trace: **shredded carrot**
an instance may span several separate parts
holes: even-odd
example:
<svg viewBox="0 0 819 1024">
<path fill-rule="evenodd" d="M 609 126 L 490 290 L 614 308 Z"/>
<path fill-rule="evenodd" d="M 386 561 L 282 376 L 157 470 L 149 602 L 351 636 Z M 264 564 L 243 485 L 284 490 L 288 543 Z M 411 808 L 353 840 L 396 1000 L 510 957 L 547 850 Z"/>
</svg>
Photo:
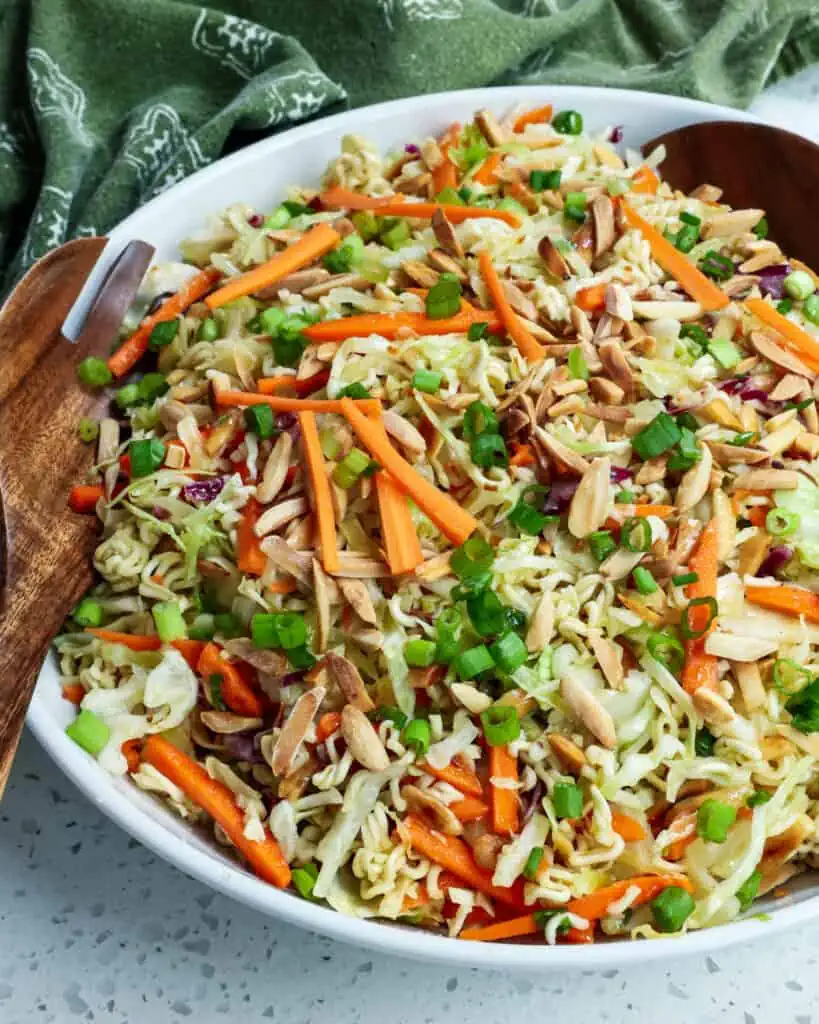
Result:
<svg viewBox="0 0 819 1024">
<path fill-rule="evenodd" d="M 124 741 L 121 745 L 121 752 L 126 761 L 128 772 L 132 774 L 139 770 L 141 762 L 141 741 L 134 739 Z"/>
<path fill-rule="evenodd" d="M 588 312 L 602 309 L 605 305 L 605 295 L 608 284 L 597 284 L 578 290 L 575 299 L 575 304 L 581 309 Z"/>
<path fill-rule="evenodd" d="M 255 718 L 262 717 L 264 713 L 264 705 L 259 697 L 242 677 L 236 666 L 221 658 L 220 649 L 217 644 L 209 642 L 204 647 L 200 656 L 197 668 L 199 674 L 207 684 L 213 675 L 221 676 L 221 696 L 226 706 L 236 714 Z"/>
<path fill-rule="evenodd" d="M 142 753 L 143 759 L 180 788 L 192 801 L 218 823 L 236 848 L 244 855 L 258 876 L 281 889 L 290 885 L 291 873 L 276 841 L 265 828 L 264 840 L 256 841 L 247 839 L 244 834 L 245 816 L 231 791 L 222 783 L 210 778 L 205 769 L 160 735 L 151 735 L 145 742 Z"/>
<path fill-rule="evenodd" d="M 262 378 L 257 381 L 257 389 L 260 394 L 275 394 L 283 390 L 292 390 L 298 398 L 302 398 L 325 387 L 329 379 L 330 370 L 323 370 L 309 377 L 300 380 L 291 375 L 283 375 L 271 378 Z"/>
<path fill-rule="evenodd" d="M 501 319 L 492 311 L 476 309 L 462 310 L 451 317 L 441 318 L 428 318 L 425 313 L 403 313 L 365 314 L 325 321 L 306 327 L 302 333 L 312 342 L 338 342 L 357 337 L 365 337 L 374 334 L 390 340 L 396 339 L 403 333 L 410 331 L 419 336 L 440 335 L 454 333 L 466 333 L 474 323 L 487 323 L 489 333 L 498 333 L 503 327 Z"/>
<path fill-rule="evenodd" d="M 375 479 L 380 521 L 387 561 L 392 575 L 399 575 L 410 572 L 423 562 L 424 558 L 409 506 L 409 499 L 387 473 L 382 471 L 377 473 Z"/>
<path fill-rule="evenodd" d="M 221 390 L 216 393 L 216 404 L 222 407 L 245 407 L 258 404 L 265 404 L 271 407 L 274 411 L 300 413 L 304 412 L 319 413 L 341 413 L 340 400 L 295 398 L 241 391 Z M 356 405 L 369 414 L 377 412 L 381 406 L 377 399 L 356 400 Z"/>
<path fill-rule="evenodd" d="M 644 875 L 623 879 L 587 895 L 573 899 L 566 906 L 566 910 L 590 921 L 596 921 L 606 916 L 609 905 L 622 898 L 630 888 L 635 886 L 641 891 L 631 906 L 638 906 L 650 901 L 666 888 L 674 886 L 692 892 L 694 887 L 686 876 L 668 874 L 670 875 Z"/>
<path fill-rule="evenodd" d="M 84 631 L 106 642 L 122 645 L 133 651 L 139 652 L 161 650 L 161 640 L 156 634 L 150 635 L 128 634 L 116 631 L 89 627 Z"/>
<path fill-rule="evenodd" d="M 426 886 L 423 882 L 419 882 L 416 897 L 405 896 L 401 909 L 402 913 L 409 913 L 423 906 L 430 902 L 430 897 Z"/>
<path fill-rule="evenodd" d="M 796 586 L 788 585 L 766 586 L 748 585 L 745 590 L 746 599 L 753 604 L 788 616 L 802 617 L 808 622 L 819 624 L 819 595 Z"/>
<path fill-rule="evenodd" d="M 410 677 L 413 687 L 417 689 L 424 690 L 443 681 L 447 672 L 446 666 L 438 664 L 421 669 L 412 670 Z"/>
<path fill-rule="evenodd" d="M 616 811 L 612 811 L 612 828 L 625 842 L 635 842 L 644 839 L 647 835 L 646 831 L 640 822 L 629 816 Z"/>
<path fill-rule="evenodd" d="M 644 194 L 656 194 L 659 187 L 660 181 L 656 173 L 646 165 L 642 165 L 634 174 L 631 180 L 631 191 Z"/>
<path fill-rule="evenodd" d="M 154 328 L 160 323 L 172 320 L 184 312 L 195 302 L 203 298 L 214 286 L 221 276 L 221 272 L 213 268 L 209 268 L 200 272 L 190 280 L 176 293 L 165 301 L 155 313 L 143 319 L 136 331 L 110 356 L 107 362 L 108 367 L 115 377 L 121 377 L 131 370 L 148 349 L 149 339 Z"/>
<path fill-rule="evenodd" d="M 517 758 L 510 753 L 506 745 L 490 746 L 489 756 L 491 787 L 492 829 L 496 834 L 511 835 L 519 831 L 519 802 L 517 790 L 504 788 L 493 783 L 495 779 L 501 780 L 518 781 L 518 767 Z"/>
<path fill-rule="evenodd" d="M 524 131 L 527 125 L 547 123 L 551 121 L 553 110 L 552 104 L 547 104 L 543 106 L 526 111 L 519 116 L 514 123 L 513 128 L 513 133 L 520 133 Z"/>
<path fill-rule="evenodd" d="M 327 712 L 320 717 L 316 727 L 316 743 L 322 743 L 340 728 L 341 716 L 339 712 Z"/>
<path fill-rule="evenodd" d="M 459 838 L 437 832 L 415 815 L 409 814 L 402 823 L 399 834 L 415 849 L 424 856 L 445 868 L 466 883 L 468 887 L 484 893 L 499 902 L 523 909 L 523 883 L 519 878 L 512 887 L 504 888 L 492 884 L 492 873 L 481 868 L 476 864 L 469 846 Z"/>
<path fill-rule="evenodd" d="M 76 485 L 72 489 L 69 496 L 68 504 L 72 511 L 82 514 L 95 513 L 97 501 L 104 496 L 104 488 L 100 485 Z"/>
<path fill-rule="evenodd" d="M 774 329 L 785 341 L 790 349 L 794 349 L 802 360 L 810 369 L 819 372 L 819 341 L 781 314 L 772 306 L 760 298 L 753 298 L 745 300 L 745 306 L 761 321 Z"/>
<path fill-rule="evenodd" d="M 423 762 L 418 766 L 424 771 L 436 778 L 447 783 L 467 796 L 471 796 L 479 798 L 484 797 L 483 788 L 479 779 L 474 771 L 465 767 L 459 762 L 453 761 L 444 768 L 436 768 L 427 762 Z"/>
<path fill-rule="evenodd" d="M 479 267 L 491 299 L 501 318 L 509 335 L 523 356 L 530 362 L 538 362 L 544 357 L 544 350 L 526 328 L 507 300 L 499 277 L 492 263 L 491 256 L 487 250 L 482 250 L 479 254 Z"/>
<path fill-rule="evenodd" d="M 715 518 L 707 524 L 689 561 L 689 571 L 697 574 L 697 581 L 686 586 L 686 595 L 689 600 L 716 596 L 718 561 L 718 526 Z M 688 693 L 694 693 L 703 686 L 713 689 L 718 681 L 717 658 L 705 652 L 706 634 L 699 637 L 685 641 L 685 661 L 682 673 L 682 683 Z M 689 624 L 698 629 L 700 621 L 704 623 L 705 608 L 695 608 L 689 614 Z"/>
<path fill-rule="evenodd" d="M 461 799 L 450 804 L 449 808 L 462 823 L 466 823 L 479 820 L 487 816 L 490 810 L 489 806 L 482 801 L 474 797 L 466 796 Z"/>
<path fill-rule="evenodd" d="M 659 265 L 677 281 L 693 300 L 699 302 L 705 310 L 721 309 L 730 303 L 728 296 L 702 273 L 670 242 L 641 216 L 627 202 L 621 202 L 620 207 L 630 226 L 639 230 L 649 243 L 653 257 Z"/>
<path fill-rule="evenodd" d="M 501 151 L 494 151 L 486 158 L 478 169 L 474 174 L 472 180 L 477 183 L 484 185 L 489 185 L 494 184 L 497 180 L 497 172 L 504 155 Z"/>
<path fill-rule="evenodd" d="M 639 504 L 634 506 L 630 510 L 630 514 L 637 517 L 642 517 L 655 516 L 662 519 L 669 518 L 676 511 L 674 506 L 654 504 Z"/>
<path fill-rule="evenodd" d="M 510 459 L 510 465 L 514 466 L 523 467 L 533 465 L 536 461 L 532 447 L 530 445 L 517 442 L 513 442 L 513 454 Z"/>
<path fill-rule="evenodd" d="M 767 506 L 754 506 L 747 511 L 746 517 L 753 526 L 760 528 L 764 528 L 766 524 L 766 520 L 769 509 Z"/>
<path fill-rule="evenodd" d="M 237 531 L 237 565 L 241 572 L 252 575 L 261 576 L 266 566 L 266 557 L 261 549 L 260 542 L 254 531 L 255 525 L 262 513 L 262 508 L 255 498 L 250 498 L 245 505 Z"/>
<path fill-rule="evenodd" d="M 460 135 L 461 127 L 460 123 L 452 123 L 440 138 L 438 143 L 442 158 L 441 163 L 432 171 L 432 178 L 433 188 L 436 194 L 440 193 L 445 188 L 457 188 L 458 182 L 458 173 L 457 168 L 449 155 L 450 147 L 455 145 Z"/>
<path fill-rule="evenodd" d="M 312 487 L 312 496 L 317 525 L 322 565 L 328 573 L 338 572 L 339 568 L 335 517 L 325 463 L 321 450 L 315 415 L 312 411 L 298 413 L 302 437 L 302 444 Z M 362 420 L 368 422 L 363 414 L 355 410 Z"/>
<path fill-rule="evenodd" d="M 335 247 L 341 240 L 339 233 L 327 223 L 321 223 L 312 227 L 309 231 L 287 248 L 278 253 L 265 263 L 229 281 L 221 288 L 204 298 L 209 309 L 216 309 L 240 297 L 254 293 L 270 286 L 290 274 L 309 265 Z"/>
<path fill-rule="evenodd" d="M 205 646 L 205 641 L 184 638 L 172 642 L 172 646 L 181 653 L 191 669 L 196 672 L 200 658 Z"/>
<path fill-rule="evenodd" d="M 85 688 L 80 684 L 68 684 L 62 687 L 62 694 L 63 698 L 76 706 L 80 705 L 86 693 Z"/>
<path fill-rule="evenodd" d="M 484 927 L 463 929 L 458 936 L 461 940 L 473 941 L 498 941 L 528 935 L 536 934 L 541 931 L 541 927 L 537 924 L 534 913 L 492 924 Z"/>
<path fill-rule="evenodd" d="M 471 219 L 494 219 L 503 221 L 513 227 L 520 227 L 520 218 L 510 211 L 492 208 L 432 202 L 408 202 L 395 196 L 383 197 L 369 197 L 341 188 L 332 188 L 319 196 L 322 207 L 326 209 L 342 209 L 375 212 L 381 216 L 430 220 L 438 210 L 443 212 L 451 223 L 459 223 Z"/>
<path fill-rule="evenodd" d="M 423 477 L 397 453 L 378 424 L 373 424 L 356 406 L 351 400 L 344 398 L 341 402 L 342 412 L 363 444 L 367 447 L 371 454 L 391 476 L 396 484 L 413 498 L 418 506 L 453 544 L 461 545 L 477 527 L 477 520 L 467 512 L 451 498 L 441 492 L 431 483 Z"/>
<path fill-rule="evenodd" d="M 294 580 L 284 579 L 273 581 L 266 586 L 266 590 L 272 594 L 287 595 L 293 593 L 297 590 L 297 585 Z"/>
</svg>

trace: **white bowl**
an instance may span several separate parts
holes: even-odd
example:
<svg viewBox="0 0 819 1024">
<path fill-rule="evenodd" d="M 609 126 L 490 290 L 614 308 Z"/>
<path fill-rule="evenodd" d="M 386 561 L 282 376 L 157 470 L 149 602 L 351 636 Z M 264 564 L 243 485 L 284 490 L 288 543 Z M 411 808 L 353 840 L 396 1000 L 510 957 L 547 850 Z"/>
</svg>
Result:
<svg viewBox="0 0 819 1024">
<path fill-rule="evenodd" d="M 101 810 L 148 847 L 186 873 L 264 913 L 347 942 L 418 959 L 470 966 L 544 971 L 552 969 L 611 967 L 660 960 L 686 953 L 702 953 L 778 931 L 819 916 L 819 897 L 806 890 L 771 906 L 766 924 L 755 918 L 673 939 L 644 942 L 610 942 L 589 946 L 502 945 L 465 942 L 398 925 L 350 918 L 265 884 L 222 853 L 149 796 L 127 782 L 110 777 L 63 733 L 74 712 L 61 696 L 56 657 L 51 653 L 42 668 L 27 721 L 55 762 Z M 532 107 L 552 102 L 557 110 L 571 108 L 581 111 L 590 130 L 624 124 L 626 144 L 637 149 L 641 143 L 671 129 L 699 121 L 756 119 L 731 109 L 668 96 L 598 88 L 533 86 L 469 90 L 390 102 L 333 116 L 295 129 L 248 147 L 202 170 L 152 200 L 113 230 L 106 254 L 115 253 L 131 238 L 141 238 L 155 245 L 159 262 L 176 256 L 178 241 L 198 228 L 208 214 L 241 200 L 264 210 L 273 207 L 290 183 L 316 184 L 326 164 L 338 154 L 341 137 L 348 133 L 363 134 L 384 147 L 401 145 L 407 140 L 439 132 L 452 121 L 466 122 L 477 108 L 488 107 L 499 114 L 520 102 Z"/>
</svg>

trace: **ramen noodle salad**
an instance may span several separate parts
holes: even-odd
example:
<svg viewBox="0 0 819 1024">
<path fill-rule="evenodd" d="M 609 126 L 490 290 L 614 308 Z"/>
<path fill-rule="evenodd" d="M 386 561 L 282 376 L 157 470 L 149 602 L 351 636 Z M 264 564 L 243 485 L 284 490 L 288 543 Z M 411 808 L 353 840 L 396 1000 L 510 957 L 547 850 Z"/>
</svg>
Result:
<svg viewBox="0 0 819 1024">
<path fill-rule="evenodd" d="M 71 510 L 100 517 L 95 584 L 56 639 L 65 697 L 78 707 L 68 734 L 108 771 L 131 781 L 217 840 L 266 882 L 354 917 L 384 919 L 468 939 L 589 943 L 610 936 L 650 938 L 729 922 L 814 863 L 819 849 L 819 413 L 819 278 L 770 239 L 763 209 L 729 209 L 712 183 L 683 195 L 658 176 L 663 154 L 622 153 L 621 128 L 585 133 L 581 112 L 543 108 L 475 118 L 383 156 L 366 138 L 346 136 L 318 191 L 296 185 L 272 211 L 234 204 L 180 244 L 181 260 L 152 268 L 111 357 L 79 364 L 82 386 L 111 389 L 110 414 L 77 427 L 96 452 L 95 468 L 70 494 Z"/>
</svg>

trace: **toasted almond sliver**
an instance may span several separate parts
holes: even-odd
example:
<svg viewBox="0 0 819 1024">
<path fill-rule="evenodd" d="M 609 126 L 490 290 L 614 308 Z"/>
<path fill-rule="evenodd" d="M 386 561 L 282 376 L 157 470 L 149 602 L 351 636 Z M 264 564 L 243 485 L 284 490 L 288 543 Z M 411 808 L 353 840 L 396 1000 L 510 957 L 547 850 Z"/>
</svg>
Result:
<svg viewBox="0 0 819 1024">
<path fill-rule="evenodd" d="M 602 745 L 608 749 L 612 749 L 616 746 L 617 738 L 614 723 L 611 716 L 592 693 L 581 682 L 567 676 L 562 678 L 560 685 L 561 693 L 566 703 L 576 717 Z"/>
<path fill-rule="evenodd" d="M 771 641 L 766 639 L 739 635 L 715 630 L 706 636 L 705 647 L 706 652 L 717 657 L 737 662 L 755 662 L 776 651 L 778 644 L 776 640 Z"/>
<path fill-rule="evenodd" d="M 599 401 L 609 405 L 618 405 L 623 401 L 625 394 L 622 388 L 606 378 L 600 377 L 592 377 L 589 381 L 589 388 L 591 392 Z"/>
<path fill-rule="evenodd" d="M 541 239 L 538 245 L 538 252 L 550 273 L 563 280 L 568 280 L 572 275 L 571 269 L 560 251 L 548 235 L 544 235 Z"/>
<path fill-rule="evenodd" d="M 608 251 L 614 243 L 616 237 L 614 217 L 614 208 L 611 200 L 607 194 L 596 195 L 591 204 L 591 209 L 594 233 L 594 255 L 595 259 Z M 630 315 L 622 318 L 628 320 L 633 319 Z M 628 305 L 630 310 L 630 299 Z"/>
<path fill-rule="evenodd" d="M 717 489 L 712 496 L 713 515 L 717 526 L 718 546 L 718 558 L 720 562 L 725 562 L 732 554 L 735 548 L 737 532 L 736 519 L 732 506 L 731 500 L 722 489 Z"/>
<path fill-rule="evenodd" d="M 762 331 L 751 331 L 750 340 L 755 350 L 765 359 L 779 367 L 797 375 L 811 379 L 817 376 L 797 356 L 775 342 L 769 335 Z"/>
<path fill-rule="evenodd" d="M 354 759 L 370 771 L 377 772 L 384 771 L 390 764 L 389 756 L 373 725 L 362 711 L 349 702 L 343 709 L 341 715 L 341 733 Z"/>
<path fill-rule="evenodd" d="M 304 289 L 303 296 L 314 301 L 329 294 L 336 288 L 351 288 L 358 291 L 364 291 L 374 287 L 371 280 L 354 273 L 332 275 L 319 283 Z M 331 361 L 327 356 L 325 345 L 317 346 L 315 356 L 319 361 L 325 363 Z M 338 347 L 333 345 L 334 350 Z"/>
<path fill-rule="evenodd" d="M 626 578 L 639 564 L 645 556 L 646 552 L 630 552 L 623 548 L 618 548 L 603 560 L 599 567 L 599 573 L 607 579 L 615 581 Z"/>
<path fill-rule="evenodd" d="M 751 231 L 764 216 L 764 210 L 750 208 L 742 210 L 733 210 L 726 212 L 719 212 L 704 222 L 701 231 L 701 239 L 707 239 L 718 237 L 731 237 Z"/>
<path fill-rule="evenodd" d="M 711 451 L 707 446 L 702 446 L 700 458 L 696 464 L 684 474 L 677 490 L 676 499 L 676 506 L 683 512 L 690 510 L 702 500 L 708 490 L 713 462 Z"/>
<path fill-rule="evenodd" d="M 759 449 L 733 445 L 719 442 L 705 441 L 717 463 L 721 466 L 730 466 L 736 464 L 747 464 L 752 465 L 770 460 L 770 454 Z"/>
<path fill-rule="evenodd" d="M 297 497 L 283 501 L 266 509 L 254 526 L 254 532 L 257 537 L 263 537 L 277 530 L 289 522 L 306 514 L 308 510 L 308 506 L 304 497 Z"/>
<path fill-rule="evenodd" d="M 607 405 L 602 405 L 594 403 L 588 403 L 583 409 L 583 414 L 601 421 L 621 424 L 630 420 L 633 415 L 630 409 L 624 407 Z"/>
<path fill-rule="evenodd" d="M 587 762 L 586 757 L 582 749 L 571 740 L 557 733 L 547 734 L 547 739 L 555 754 L 564 769 L 574 775 L 578 776 Z"/>
<path fill-rule="evenodd" d="M 584 474 L 570 504 L 568 519 L 569 532 L 575 537 L 581 539 L 600 528 L 605 520 L 609 497 L 610 458 L 605 457 L 595 459 Z"/>
<path fill-rule="evenodd" d="M 328 643 L 330 629 L 331 615 L 330 581 L 317 559 L 313 557 L 312 564 L 314 589 L 317 617 L 317 648 L 320 653 L 324 652 Z"/>
<path fill-rule="evenodd" d="M 304 584 L 310 585 L 312 581 L 312 557 L 310 553 L 293 550 L 285 540 L 277 536 L 269 536 L 262 541 L 260 545 L 263 552 L 274 569 L 278 569 L 293 576 Z"/>
<path fill-rule="evenodd" d="M 493 701 L 491 697 L 470 684 L 465 683 L 455 682 L 450 685 L 450 691 L 453 697 L 473 714 L 479 714 L 492 705 Z"/>
<path fill-rule="evenodd" d="M 698 411 L 708 419 L 724 427 L 738 431 L 742 431 L 742 423 L 733 411 L 722 398 L 714 398 L 709 402 L 700 407 Z"/>
<path fill-rule="evenodd" d="M 724 726 L 734 721 L 737 716 L 730 704 L 723 698 L 705 686 L 702 686 L 692 694 L 692 699 L 695 707 L 709 725 Z"/>
<path fill-rule="evenodd" d="M 375 608 L 366 585 L 359 579 L 339 578 L 338 585 L 344 597 L 363 621 L 374 626 L 378 623 Z"/>
<path fill-rule="evenodd" d="M 641 466 L 635 478 L 635 483 L 639 485 L 651 484 L 660 481 L 665 477 L 668 459 L 668 455 L 660 455 L 646 460 Z"/>
<path fill-rule="evenodd" d="M 540 598 L 530 621 L 526 636 L 526 641 L 527 650 L 532 653 L 542 651 L 551 639 L 554 631 L 554 601 L 552 592 L 546 592 Z"/>
<path fill-rule="evenodd" d="M 736 662 L 733 666 L 733 672 L 739 686 L 742 696 L 746 711 L 749 713 L 764 706 L 766 702 L 766 693 L 762 683 L 760 671 L 758 665 L 753 662 Z"/>
<path fill-rule="evenodd" d="M 418 811 L 430 817 L 436 830 L 444 834 L 454 836 L 462 834 L 463 826 L 458 818 L 452 810 L 438 798 L 414 785 L 410 784 L 402 787 L 401 793 L 410 808 Z"/>
<path fill-rule="evenodd" d="M 317 686 L 300 696 L 283 725 L 270 760 L 270 767 L 275 775 L 284 776 L 288 774 L 294 758 L 312 725 L 314 718 L 325 695 L 324 689 Z"/>
<path fill-rule="evenodd" d="M 415 576 L 425 581 L 432 582 L 444 578 L 452 574 L 450 563 L 451 552 L 448 551 L 426 560 L 415 569 Z"/>
<path fill-rule="evenodd" d="M 260 729 L 263 724 L 263 719 L 237 715 L 231 712 L 215 711 L 201 711 L 200 718 L 202 723 L 213 732 L 226 735 Z"/>
<path fill-rule="evenodd" d="M 800 477 L 798 472 L 793 470 L 765 469 L 755 469 L 741 475 L 734 480 L 734 489 L 765 490 L 794 490 L 798 488 Z"/>
<path fill-rule="evenodd" d="M 535 432 L 537 437 L 550 455 L 562 462 L 566 467 L 576 474 L 582 476 L 590 469 L 590 463 L 582 456 L 570 449 L 548 433 L 542 428 L 538 427 Z"/>
<path fill-rule="evenodd" d="M 401 265 L 402 271 L 416 283 L 423 288 L 431 288 L 437 283 L 439 276 L 438 272 L 427 265 L 417 260 L 406 260 Z"/>
<path fill-rule="evenodd" d="M 768 434 L 760 441 L 760 446 L 773 456 L 780 454 L 788 449 L 803 430 L 802 424 L 795 419 L 790 422 Z"/>
<path fill-rule="evenodd" d="M 612 339 L 600 344 L 599 349 L 600 358 L 610 377 L 615 384 L 622 389 L 627 399 L 632 395 L 634 388 L 634 377 L 620 342 Z"/>
<path fill-rule="evenodd" d="M 589 636 L 589 643 L 602 671 L 603 675 L 610 686 L 614 689 L 619 690 L 623 688 L 624 674 L 620 648 L 613 642 L 601 636 L 593 634 Z"/>
<path fill-rule="evenodd" d="M 501 125 L 497 120 L 491 111 L 485 109 L 478 111 L 475 115 L 475 121 L 483 134 L 492 147 L 500 146 L 509 141 L 510 135 Z"/>
<path fill-rule="evenodd" d="M 331 651 L 324 659 L 330 676 L 336 683 L 344 695 L 348 703 L 365 713 L 372 710 L 375 706 L 366 689 L 357 668 L 346 658 Z"/>
<path fill-rule="evenodd" d="M 293 443 L 291 435 L 284 430 L 279 436 L 265 464 L 261 480 L 256 489 L 256 499 L 263 504 L 268 504 L 273 500 L 282 488 L 289 467 L 293 449 Z"/>
<path fill-rule="evenodd" d="M 741 576 L 750 575 L 755 575 L 765 558 L 771 543 L 771 537 L 763 530 L 758 530 L 755 534 L 742 543 L 740 547 L 738 568 Z"/>
<path fill-rule="evenodd" d="M 608 314 L 621 320 L 626 321 L 632 320 L 634 316 L 631 296 L 622 284 L 612 283 L 606 288 L 605 297 L 605 307 Z"/>
<path fill-rule="evenodd" d="M 468 280 L 468 276 L 461 264 L 441 249 L 434 249 L 429 252 L 427 256 L 428 261 L 436 270 L 454 274 L 463 284 Z"/>
<path fill-rule="evenodd" d="M 426 441 L 417 429 L 407 420 L 402 416 L 390 410 L 385 410 L 382 415 L 383 425 L 387 433 L 394 438 L 402 445 L 414 454 L 419 455 L 426 451 Z"/>
<path fill-rule="evenodd" d="M 355 579 L 374 579 L 387 577 L 391 575 L 390 569 L 386 562 L 375 558 L 362 557 L 346 552 L 339 552 L 339 569 L 334 575 L 339 578 L 345 577 Z"/>
<path fill-rule="evenodd" d="M 431 225 L 438 244 L 447 254 L 459 260 L 464 259 L 464 250 L 457 238 L 453 226 L 442 210 L 436 210 L 431 221 Z"/>
</svg>

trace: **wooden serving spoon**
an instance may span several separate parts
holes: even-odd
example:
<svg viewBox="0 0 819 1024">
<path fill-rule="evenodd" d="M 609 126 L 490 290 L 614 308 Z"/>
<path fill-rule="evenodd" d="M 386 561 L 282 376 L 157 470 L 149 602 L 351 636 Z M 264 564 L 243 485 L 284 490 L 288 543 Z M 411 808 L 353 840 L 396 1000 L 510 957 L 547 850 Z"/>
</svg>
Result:
<svg viewBox="0 0 819 1024">
<path fill-rule="evenodd" d="M 643 145 L 642 150 L 646 156 L 659 145 L 666 146 L 666 156 L 660 167 L 662 176 L 676 188 L 687 193 L 703 183 L 710 183 L 723 189 L 722 201 L 737 209 L 764 208 L 769 224 L 769 235 L 788 256 L 799 259 L 814 269 L 819 269 L 819 233 L 815 226 L 815 196 L 819 180 L 819 146 L 809 140 L 780 128 L 756 123 L 715 121 L 687 126 L 662 135 Z"/>
<path fill-rule="evenodd" d="M 131 242 L 111 268 L 88 315 L 77 345 L 65 340 L 60 327 L 107 242 L 103 237 L 73 240 L 46 255 L 23 278 L 0 313 L 0 798 L 4 790 L 40 664 L 67 614 L 92 582 L 91 555 L 98 541 L 96 517 L 76 515 L 67 510 L 68 493 L 92 463 L 95 446 L 81 443 L 76 427 L 83 416 L 100 416 L 111 399 L 80 387 L 76 374 L 77 364 L 87 355 L 105 356 L 155 252 L 144 242 Z"/>
</svg>

